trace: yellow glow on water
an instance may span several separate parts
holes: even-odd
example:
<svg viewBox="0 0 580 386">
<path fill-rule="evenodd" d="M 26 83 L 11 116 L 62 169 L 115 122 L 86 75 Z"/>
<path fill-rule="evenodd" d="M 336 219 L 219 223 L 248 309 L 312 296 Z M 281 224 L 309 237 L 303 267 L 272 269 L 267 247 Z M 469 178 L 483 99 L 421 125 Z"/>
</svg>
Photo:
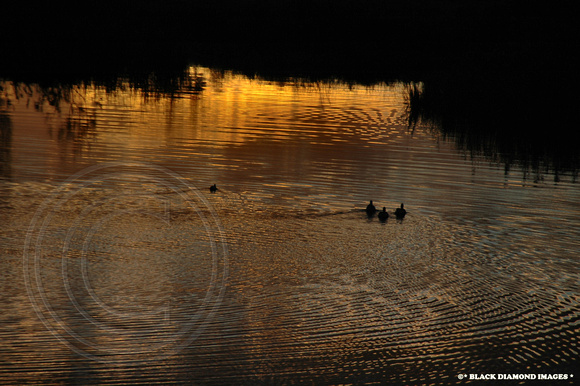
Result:
<svg viewBox="0 0 580 386">
<path fill-rule="evenodd" d="M 554 328 L 554 318 L 540 308 L 549 303 L 565 331 L 573 331 L 574 310 L 578 215 L 577 186 L 526 189 L 505 178 L 503 170 L 480 159 L 466 159 L 447 142 L 437 140 L 427 131 L 407 130 L 402 86 L 351 87 L 337 83 L 272 82 L 192 67 L 183 87 L 172 95 L 134 88 L 127 82 L 110 91 L 96 85 L 74 86 L 59 100 L 39 87 L 2 84 L 2 91 L 11 104 L 0 103 L 0 113 L 11 122 L 11 145 L 3 162 L 9 166 L 0 180 L 0 213 L 12 227 L 0 228 L 0 236 L 15 257 L 2 260 L 7 276 L 6 318 L 33 314 L 20 308 L 23 303 L 22 270 L 22 246 L 32 216 L 59 181 L 105 161 L 138 161 L 167 167 L 201 190 L 223 223 L 231 249 L 230 280 L 226 297 L 204 337 L 177 361 L 205 357 L 198 349 L 207 343 L 209 368 L 228 372 L 234 360 L 253 370 L 256 362 L 289 373 L 288 358 L 295 358 L 309 370 L 313 357 L 322 363 L 345 363 L 344 372 L 399 367 L 401 356 L 416 364 L 429 358 L 450 358 L 470 364 L 490 356 L 469 351 L 489 335 L 503 334 L 505 346 L 492 347 L 493 351 L 518 350 L 523 339 Z M 79 225 L 77 254 L 71 254 L 71 261 L 80 254 L 81 230 L 97 229 L 87 221 L 79 222 L 70 213 L 96 214 L 92 224 L 101 224 L 98 212 L 84 209 L 107 201 L 111 221 L 98 225 L 99 240 L 86 256 L 97 297 L 118 310 L 132 315 L 136 303 L 148 312 L 149 318 L 122 321 L 137 331 L 151 325 L 164 327 L 143 339 L 112 340 L 113 335 L 92 333 L 87 337 L 100 346 L 123 349 L 161 343 L 169 333 L 192 315 L 190 305 L 199 305 L 210 277 L 212 247 L 203 222 L 164 185 L 123 174 L 81 194 L 67 195 L 71 206 L 59 205 L 60 217 L 50 212 L 55 231 L 47 241 L 62 241 L 69 220 Z M 46 260 L 47 293 L 64 319 L 84 326 L 59 279 L 63 271 L 57 242 L 47 242 L 53 260 Z M 25 352 L 36 352 L 35 365 L 66 354 L 46 336 L 33 340 L 24 336 L 21 324 L 5 335 L 14 348 L 26 341 Z M 391 211 L 403 201 L 410 212 L 405 222 L 369 220 L 361 210 L 369 199 Z M 94 309 L 93 318 L 108 321 L 103 307 Z M 551 353 L 527 349 L 532 356 L 550 357 Z M 166 304 L 171 318 L 156 317 Z M 381 353 L 381 357 L 358 358 L 359 353 Z M 221 190 L 215 195 L 206 188 L 215 182 Z M 575 352 L 568 345 L 558 351 L 570 356 Z M 538 330 L 529 329 L 528 321 L 537 321 Z M 215 346 L 225 355 L 216 362 Z M 128 210 L 145 208 L 139 215 Z M 506 328 L 507 317 L 515 322 Z M 110 193 L 116 200 L 104 200 Z"/>
<path fill-rule="evenodd" d="M 210 149 L 213 157 L 249 160 L 250 153 L 275 155 L 282 158 L 283 168 L 293 167 L 311 151 L 309 144 L 321 145 L 359 143 L 367 145 L 399 140 L 405 132 L 403 89 L 401 85 L 352 86 L 339 83 L 306 83 L 300 80 L 281 82 L 253 79 L 230 72 L 217 72 L 207 68 L 191 67 L 181 89 L 172 95 L 135 88 L 123 81 L 113 91 L 97 85 L 74 85 L 62 99 L 50 100 L 39 88 L 28 92 L 29 102 L 15 105 L 15 138 L 44 138 L 50 145 L 44 148 L 48 169 L 59 169 L 63 153 L 68 157 L 101 160 L 105 159 L 150 156 L 165 149 L 183 149 L 173 159 L 178 159 L 206 152 Z M 337 146 L 328 146 L 326 157 L 334 158 L 341 155 Z M 13 98 L 24 90 L 7 87 Z M 31 114 L 30 103 L 34 103 L 39 114 Z M 291 143 L 294 148 L 281 148 L 278 143 Z M 240 146 L 250 149 L 239 153 Z M 324 149 L 315 150 L 322 156 Z M 60 153 L 60 160 L 53 156 Z"/>
</svg>

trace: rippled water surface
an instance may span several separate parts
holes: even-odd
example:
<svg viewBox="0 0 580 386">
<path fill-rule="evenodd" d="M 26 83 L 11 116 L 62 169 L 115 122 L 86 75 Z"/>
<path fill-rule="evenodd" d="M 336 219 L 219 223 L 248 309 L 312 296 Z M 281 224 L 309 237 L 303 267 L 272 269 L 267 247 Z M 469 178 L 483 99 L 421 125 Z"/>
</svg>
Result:
<svg viewBox="0 0 580 386">
<path fill-rule="evenodd" d="M 295 384 L 393 383 L 406 384 L 477 383 L 460 377 L 464 374 L 565 374 L 571 378 L 578 363 L 580 190 L 572 175 L 554 177 L 549 170 L 527 174 L 460 151 L 428 127 L 407 128 L 404 85 L 351 86 L 335 83 L 269 82 L 192 67 L 190 81 L 173 94 L 148 92 L 121 82 L 113 89 L 90 85 L 51 89 L 3 81 L 0 98 L 0 253 L 0 383 L 108 383 Z M 392 214 L 384 223 L 362 211 L 370 199 Z M 392 213 L 403 201 L 409 214 L 400 222 Z M 220 190 L 211 194 L 208 187 L 215 183 Z"/>
</svg>

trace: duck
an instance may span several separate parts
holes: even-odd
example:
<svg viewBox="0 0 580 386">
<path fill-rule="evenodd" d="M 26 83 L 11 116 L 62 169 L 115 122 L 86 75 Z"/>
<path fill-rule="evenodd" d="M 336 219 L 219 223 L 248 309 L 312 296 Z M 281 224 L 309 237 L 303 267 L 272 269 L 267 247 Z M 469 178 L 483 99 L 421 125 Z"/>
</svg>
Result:
<svg viewBox="0 0 580 386">
<path fill-rule="evenodd" d="M 212 185 L 209 189 L 211 193 L 215 193 L 218 189 L 215 183 L 214 185 Z"/>
<path fill-rule="evenodd" d="M 401 206 L 395 210 L 395 216 L 399 219 L 400 219 L 404 218 L 407 212 L 404 208 L 404 204 L 402 203 L 401 202 Z"/>
<path fill-rule="evenodd" d="M 366 210 L 367 215 L 370 216 L 374 215 L 376 212 L 377 211 L 374 205 L 372 200 L 369 201 L 371 202 L 367 205 Z"/>
<path fill-rule="evenodd" d="M 384 221 L 386 221 L 388 219 L 389 215 L 386 210 L 386 206 L 385 208 L 384 206 L 382 212 L 379 212 L 378 216 L 379 220 Z"/>
</svg>

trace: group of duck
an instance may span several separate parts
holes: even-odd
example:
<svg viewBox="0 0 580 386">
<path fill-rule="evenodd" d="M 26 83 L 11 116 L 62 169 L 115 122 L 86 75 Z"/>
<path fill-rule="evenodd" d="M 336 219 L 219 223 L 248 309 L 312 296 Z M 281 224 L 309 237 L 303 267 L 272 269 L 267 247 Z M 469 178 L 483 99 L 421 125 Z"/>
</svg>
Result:
<svg viewBox="0 0 580 386">
<path fill-rule="evenodd" d="M 402 220 L 408 212 L 404 209 L 404 205 L 405 204 L 401 203 L 400 207 L 395 210 L 394 214 L 397 219 Z M 369 217 L 375 216 L 373 215 L 378 211 L 374 205 L 372 199 L 368 205 L 366 206 L 366 212 Z M 386 210 L 386 207 L 383 207 L 382 211 L 379 212 L 378 215 L 379 220 L 385 221 L 389 218 L 389 214 Z"/>
<path fill-rule="evenodd" d="M 400 207 L 395 210 L 394 214 L 397 219 L 402 220 L 408 212 L 404 209 L 404 205 L 405 204 L 401 203 Z M 378 211 L 374 205 L 372 199 L 367 206 L 365 211 L 370 218 Z M 379 212 L 378 215 L 379 220 L 385 221 L 389 218 L 389 214 L 386 210 L 386 207 L 383 207 L 382 211 Z M 215 183 L 209 189 L 211 193 L 215 193 L 218 189 Z"/>
</svg>

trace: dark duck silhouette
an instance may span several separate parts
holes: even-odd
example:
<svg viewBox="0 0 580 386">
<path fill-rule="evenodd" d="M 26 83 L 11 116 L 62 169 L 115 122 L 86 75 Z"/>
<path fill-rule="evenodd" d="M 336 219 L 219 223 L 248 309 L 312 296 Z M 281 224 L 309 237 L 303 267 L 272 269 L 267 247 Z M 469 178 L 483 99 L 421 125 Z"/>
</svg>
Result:
<svg viewBox="0 0 580 386">
<path fill-rule="evenodd" d="M 366 211 L 367 215 L 370 216 L 374 215 L 376 213 L 376 209 L 374 205 L 373 204 L 372 199 L 368 205 L 367 204 Z"/>
<path fill-rule="evenodd" d="M 395 216 L 399 219 L 403 219 L 407 213 L 408 212 L 404 209 L 404 205 L 405 204 L 401 203 L 401 206 L 395 210 Z"/>
<path fill-rule="evenodd" d="M 384 206 L 382 212 L 379 212 L 378 216 L 379 220 L 384 221 L 386 221 L 388 219 L 389 215 L 386 210 L 386 206 L 385 208 Z"/>
<path fill-rule="evenodd" d="M 215 183 L 214 185 L 212 185 L 209 189 L 211 193 L 215 193 L 218 189 Z"/>
</svg>

